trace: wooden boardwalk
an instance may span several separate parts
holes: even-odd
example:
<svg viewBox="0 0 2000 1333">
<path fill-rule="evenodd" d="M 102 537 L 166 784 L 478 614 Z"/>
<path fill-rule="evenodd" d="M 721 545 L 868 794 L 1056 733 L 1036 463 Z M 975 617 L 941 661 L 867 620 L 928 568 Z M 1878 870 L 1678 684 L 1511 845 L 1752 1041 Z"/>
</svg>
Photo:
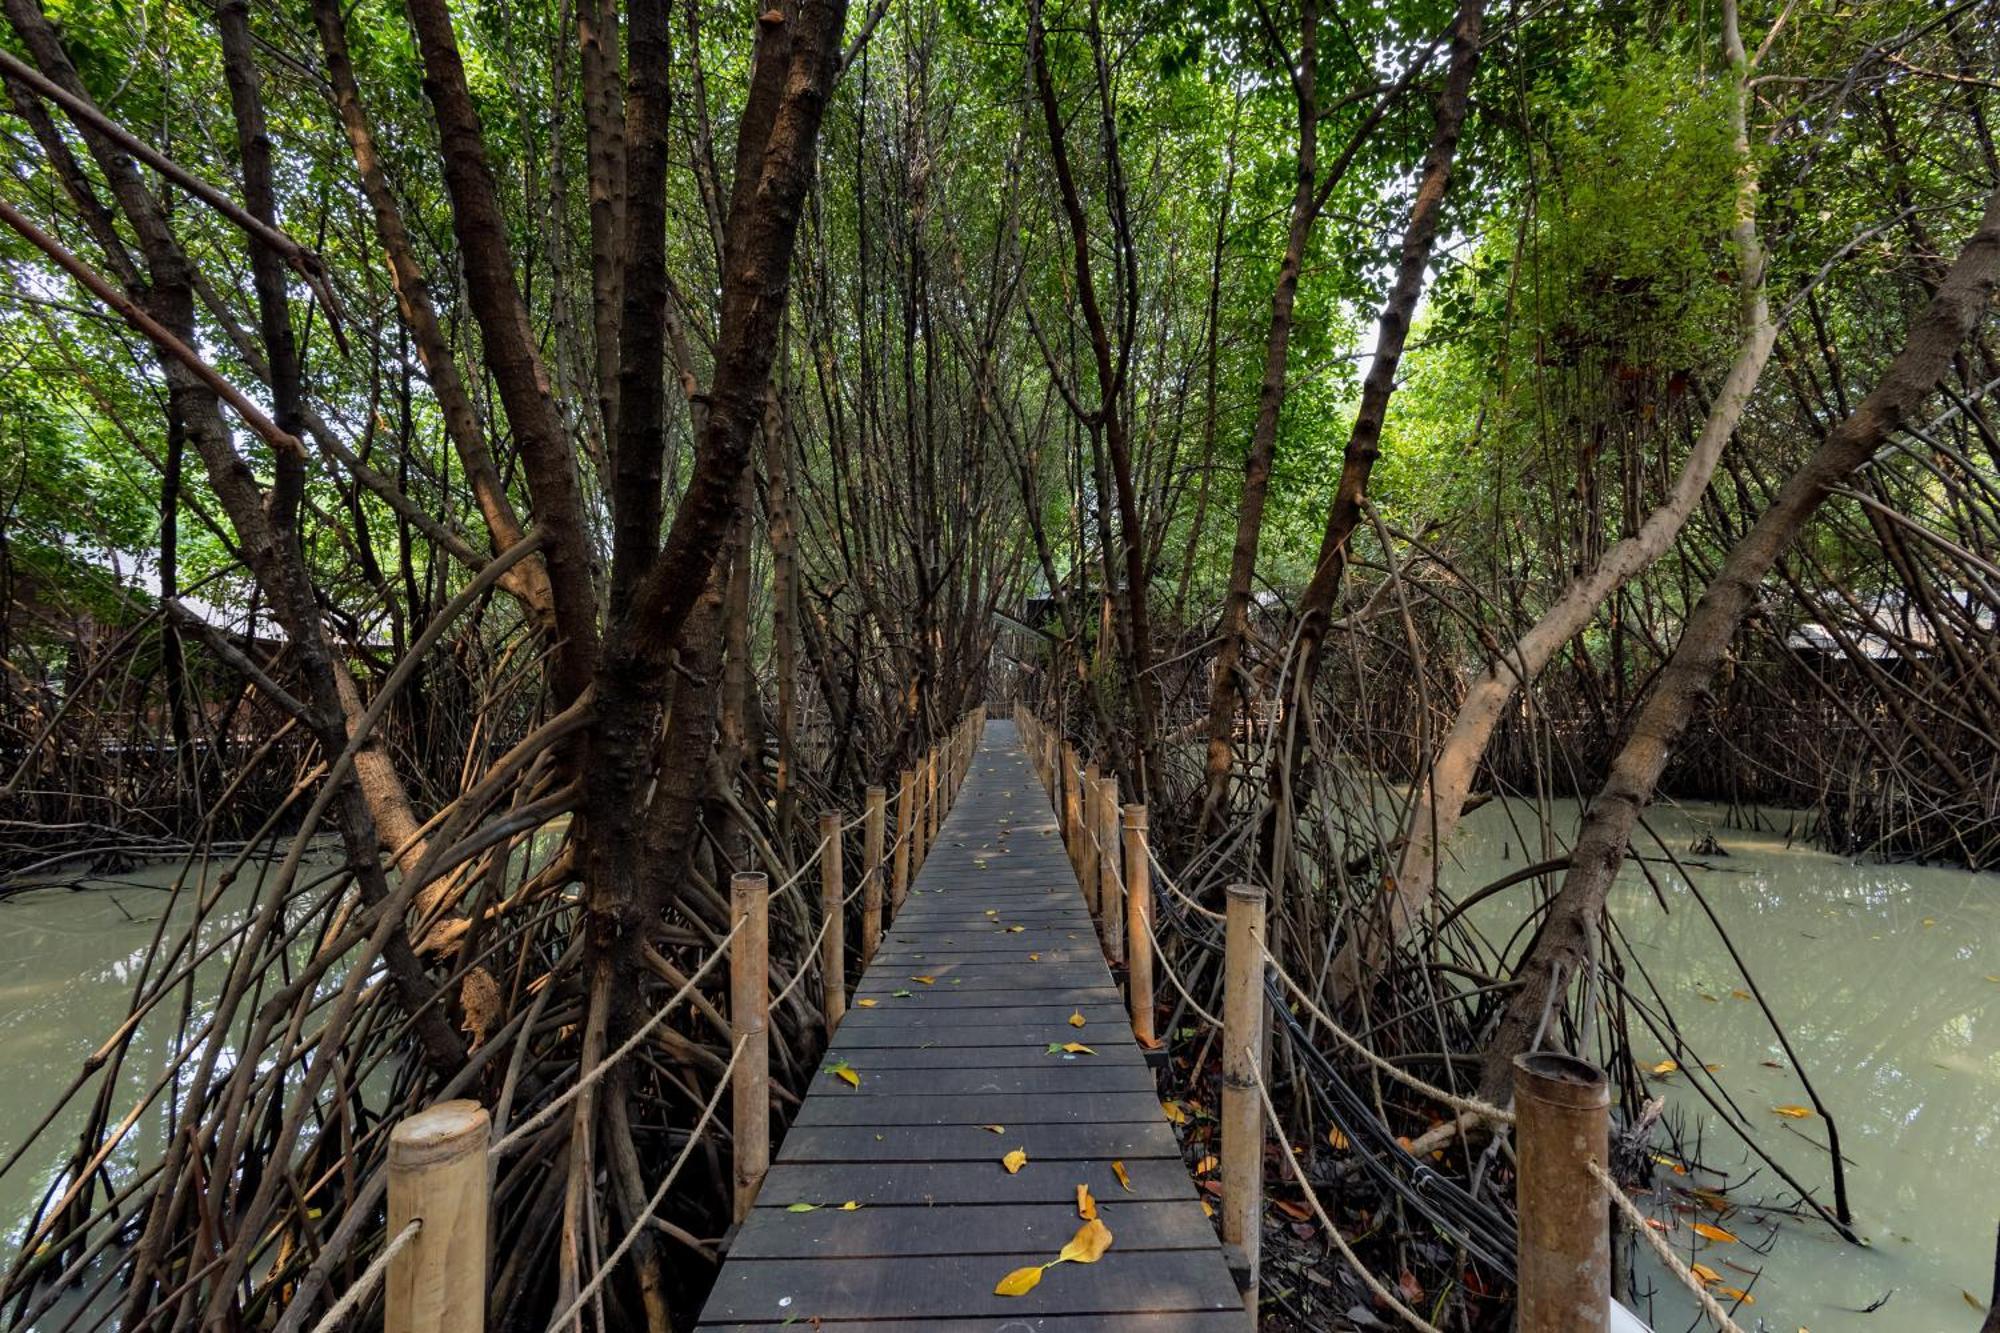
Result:
<svg viewBox="0 0 2000 1333">
<path fill-rule="evenodd" d="M 1012 722 L 989 722 L 972 768 L 900 915 L 894 919 L 721 1271 L 698 1328 L 714 1333 L 775 1327 L 1060 1333 L 1244 1330 L 1249 1322 L 1129 1024 L 1059 838 L 1054 815 L 1020 748 Z M 1077 1185 L 1087 1185 L 1115 1242 L 1097 1263 L 1052 1266 L 1034 1290 L 1013 1299 L 994 1295 L 995 1283 L 1015 1268 L 1050 1261 L 1078 1229 Z M 1051 1044 L 1085 1042 L 1096 1054 L 1050 1053 Z M 1025 1149 L 1028 1164 L 1009 1175 L 1001 1159 Z M 828 1071 L 843 1061 L 860 1080 L 856 1088 Z"/>
</svg>

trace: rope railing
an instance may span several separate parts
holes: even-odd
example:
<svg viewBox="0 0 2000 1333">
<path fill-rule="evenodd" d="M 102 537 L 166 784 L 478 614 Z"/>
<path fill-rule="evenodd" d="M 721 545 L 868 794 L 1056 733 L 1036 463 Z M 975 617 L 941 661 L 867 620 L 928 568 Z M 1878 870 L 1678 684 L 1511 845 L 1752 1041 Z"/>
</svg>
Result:
<svg viewBox="0 0 2000 1333">
<path fill-rule="evenodd" d="M 313 1328 L 312 1333 L 333 1333 L 372 1293 L 385 1277 L 393 1260 L 415 1239 L 423 1226 L 419 1217 L 411 1221 L 393 1236 L 347 1291 Z"/>
<path fill-rule="evenodd" d="M 727 959 L 731 1056 L 686 1141 L 638 1218 L 549 1325 L 552 1332 L 574 1322 L 654 1219 L 696 1144 L 702 1141 L 730 1096 L 735 1220 L 744 1221 L 770 1166 L 770 1013 L 791 999 L 810 973 L 819 972 L 828 1041 L 844 1015 L 848 983 L 844 928 L 849 910 L 861 903 L 863 962 L 873 954 L 884 924 L 884 878 L 893 873 L 892 912 L 936 839 L 944 816 L 968 774 L 985 716 L 974 708 L 899 778 L 893 842 L 886 838 L 889 800 L 884 786 L 870 786 L 860 814 L 823 811 L 814 848 L 774 890 L 766 873 L 738 872 L 730 883 L 730 926 L 667 999 L 610 1051 L 519 1124 L 498 1134 L 485 1107 L 468 1100 L 444 1101 L 397 1123 L 389 1135 L 388 1217 L 394 1234 L 362 1275 L 323 1316 L 312 1333 L 329 1333 L 383 1289 L 385 1333 L 475 1333 L 485 1327 L 487 1217 L 494 1181 L 492 1164 L 519 1150 L 658 1032 Z M 820 870 L 819 926 L 788 983 L 772 995 L 769 942 L 771 904 L 796 890 L 814 866 Z M 846 883 L 844 839 L 858 829 L 863 832 L 862 874 Z M 778 857 L 766 847 L 765 862 L 778 869 Z"/>
<path fill-rule="evenodd" d="M 1266 1133 L 1284 1141 L 1283 1123 L 1261 1069 L 1264 1022 L 1274 1018 L 1301 1057 L 1302 1085 L 1339 1126 L 1348 1119 L 1361 1165 L 1406 1205 L 1413 1205 L 1472 1259 L 1516 1282 L 1522 1333 L 1550 1333 L 1575 1327 L 1575 1310 L 1611 1304 L 1607 1198 L 1720 1333 L 1742 1333 L 1713 1290 L 1686 1265 L 1602 1165 L 1609 1126 L 1609 1085 L 1601 1069 L 1553 1051 L 1518 1058 L 1511 1106 L 1439 1086 L 1384 1057 L 1333 1017 L 1272 952 L 1264 935 L 1264 891 L 1231 884 L 1223 913 L 1202 905 L 1169 872 L 1144 834 L 1144 807 L 1127 807 L 1123 848 L 1108 834 L 1097 799 L 1099 770 L 1017 704 L 1015 715 L 1028 756 L 1050 799 L 1085 898 L 1102 928 L 1122 885 L 1133 971 L 1146 962 L 1145 1031 L 1150 1033 L 1153 967 L 1158 967 L 1189 1012 L 1221 1033 L 1223 1058 L 1220 1112 L 1221 1199 L 1217 1223 L 1251 1308 L 1255 1308 Z M 1321 1030 L 1364 1067 L 1455 1113 L 1456 1132 L 1479 1120 L 1515 1138 L 1515 1219 L 1434 1169 L 1388 1126 L 1319 1046 Z M 1441 1331 L 1362 1262 L 1320 1199 L 1297 1153 L 1277 1151 L 1327 1235 L 1376 1300 L 1421 1333 Z M 1224 1001 L 1220 1018 L 1201 1002 L 1167 951 L 1153 917 L 1155 880 L 1163 886 L 1164 927 L 1221 964 Z M 1143 1029 L 1137 984 L 1132 994 L 1135 1032 Z"/>
</svg>

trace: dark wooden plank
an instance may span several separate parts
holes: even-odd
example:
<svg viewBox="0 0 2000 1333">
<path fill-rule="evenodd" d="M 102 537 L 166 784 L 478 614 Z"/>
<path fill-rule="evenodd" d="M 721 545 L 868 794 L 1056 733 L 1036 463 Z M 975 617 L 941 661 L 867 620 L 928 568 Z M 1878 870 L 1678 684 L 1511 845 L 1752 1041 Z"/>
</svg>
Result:
<svg viewBox="0 0 2000 1333">
<path fill-rule="evenodd" d="M 1009 1124 L 1007 1134 L 994 1136 L 995 1152 L 985 1168 L 955 1162 L 838 1164 L 812 1163 L 777 1163 L 770 1169 L 755 1206 L 781 1208 L 800 1202 L 835 1205 L 851 1200 L 866 1205 L 900 1204 L 1073 1203 L 1077 1184 L 1085 1184 L 1101 1199 L 1123 1201 L 1194 1199 L 1194 1187 L 1181 1160 L 1135 1159 L 1125 1163 L 1132 1190 L 1125 1191 L 1111 1169 L 1111 1158 L 1039 1160 L 1033 1126 Z M 1028 1165 L 1010 1175 L 1000 1163 L 1003 1155 L 1020 1148 L 1030 1153 Z"/>
<path fill-rule="evenodd" d="M 964 986 L 932 987 L 921 995 L 921 1004 L 931 1009 L 1003 1008 L 1026 1002 L 1041 1004 L 1103 1004 L 1116 1002 L 1116 991 L 1107 985 L 1085 986 L 1024 986 L 1017 989 L 968 988 Z M 894 995 L 857 991 L 857 998 L 876 998 L 877 1008 L 890 1007 Z"/>
<path fill-rule="evenodd" d="M 792 1162 L 947 1161 L 991 1162 L 998 1137 L 982 1127 L 968 1125 L 831 1127 L 800 1125 L 788 1132 L 778 1159 Z M 1041 1124 L 1033 1127 L 1034 1151 L 1053 1160 L 1094 1155 L 1129 1160 L 1145 1157 L 1182 1158 L 1178 1142 L 1166 1124 L 1157 1121 L 1106 1125 Z"/>
<path fill-rule="evenodd" d="M 927 1319 L 900 1321 L 893 1324 L 894 1333 L 1245 1333 L 1245 1317 L 1240 1311 L 1226 1312 L 1121 1313 L 1109 1316 L 1034 1316 L 1024 1319 L 1009 1314 L 967 1319 Z M 838 1331 L 883 1328 L 883 1322 L 871 1315 L 855 1320 L 822 1318 L 819 1327 Z M 700 1325 L 696 1333 L 769 1333 L 772 1324 L 717 1323 Z"/>
<path fill-rule="evenodd" d="M 1107 1092 L 1144 1093 L 1153 1091 L 1155 1085 L 1150 1071 L 1142 1064 L 1093 1064 L 1081 1057 L 1070 1060 L 1048 1055 L 1043 1066 L 928 1070 L 900 1068 L 880 1068 L 868 1062 L 865 1051 L 856 1051 L 848 1065 L 860 1082 L 855 1088 L 825 1072 L 814 1086 L 814 1093 L 844 1098 L 998 1094 L 1039 1094 L 1054 1097 L 1094 1095 Z M 839 1083 L 837 1087 L 821 1086 L 829 1080 Z"/>
<path fill-rule="evenodd" d="M 1014 1267 L 1045 1262 L 1051 1256 L 1039 1251 L 987 1255 L 890 1258 L 864 1264 L 837 1259 L 737 1260 L 725 1267 L 704 1312 L 704 1320 L 781 1324 L 790 1318 L 807 1325 L 811 1319 L 908 1319 L 988 1315 L 1019 1321 L 1045 1315 L 1241 1310 L 1240 1301 L 1218 1256 L 1212 1264 L 1191 1263 L 1189 1254 L 1171 1251 L 1121 1252 L 1115 1247 L 1094 1265 L 1063 1264 L 1049 1270 L 1034 1290 L 1019 1298 L 993 1296 L 995 1283 Z"/>
<path fill-rule="evenodd" d="M 928 1125 L 1002 1123 L 1011 1126 L 1035 1123 L 1118 1123 L 1140 1121 L 1161 1115 L 1159 1099 L 1151 1092 L 1062 1098 L 1039 1095 L 993 1094 L 892 1099 L 835 1097 L 831 1093 L 808 1097 L 801 1107 L 795 1125 Z"/>
<path fill-rule="evenodd" d="M 1021 1252 L 1045 1249 L 1053 1256 L 1080 1226 L 1072 1198 L 1067 1204 L 989 1205 L 944 1209 L 924 1205 L 865 1208 L 852 1212 L 829 1208 L 798 1214 L 779 1209 L 757 1209 L 735 1237 L 731 1258 L 848 1258 Z M 1215 1246 L 1215 1228 L 1195 1202 L 1146 1202 L 1115 1205 L 1100 1202 L 1100 1216 L 1113 1231 L 1120 1251 L 1205 1249 Z"/>
<path fill-rule="evenodd" d="M 1086 1000 L 1070 1003 L 1026 1003 L 997 1007 L 941 1007 L 927 1004 L 927 992 L 919 992 L 907 1001 L 884 1002 L 875 1007 L 852 1010 L 842 1021 L 840 1032 L 892 1027 L 924 1028 L 1008 1025 L 1052 1022 L 1071 1027 L 1080 1041 L 1093 1023 L 1104 1028 L 1107 1041 L 1118 1035 L 1111 1029 L 1124 1023 L 1124 1011 L 1113 991 L 1108 999 Z M 1080 1028 L 1069 1020 L 1078 1015 L 1085 1021 Z M 1031 991 L 1020 998 L 1031 1000 L 1036 998 Z"/>
<path fill-rule="evenodd" d="M 825 1063 L 852 1058 L 855 1052 L 864 1051 L 870 1067 L 876 1069 L 948 1070 L 955 1069 L 1044 1067 L 1052 1060 L 1044 1047 L 1016 1046 L 888 1047 L 844 1047 L 837 1042 L 825 1059 Z M 1106 1043 L 1089 1062 L 1094 1065 L 1138 1066 L 1143 1064 L 1144 1055 L 1135 1045 Z"/>
</svg>

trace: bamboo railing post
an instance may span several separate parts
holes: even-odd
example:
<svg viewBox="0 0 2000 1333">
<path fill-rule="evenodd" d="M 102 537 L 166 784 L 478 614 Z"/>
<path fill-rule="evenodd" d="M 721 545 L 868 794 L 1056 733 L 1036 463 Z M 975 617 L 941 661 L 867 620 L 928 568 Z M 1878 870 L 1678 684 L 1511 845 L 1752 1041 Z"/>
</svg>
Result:
<svg viewBox="0 0 2000 1333">
<path fill-rule="evenodd" d="M 1060 789 L 1057 795 L 1061 810 L 1061 832 L 1074 872 L 1081 880 L 1082 850 L 1079 836 L 1081 823 L 1080 769 L 1072 743 L 1063 741 L 1060 750 Z"/>
<path fill-rule="evenodd" d="M 823 1005 L 827 1038 L 831 1041 L 845 1011 L 845 941 L 844 900 L 845 892 L 842 857 L 841 820 L 838 810 L 828 810 L 821 813 L 819 823 L 821 842 L 821 908 L 826 927 L 821 946 Z"/>
<path fill-rule="evenodd" d="M 1100 778 L 1098 806 L 1099 883 L 1098 898 L 1101 914 L 1103 948 L 1107 959 L 1115 967 L 1122 964 L 1124 956 L 1124 914 L 1118 783 L 1115 775 Z"/>
<path fill-rule="evenodd" d="M 1155 1045 L 1152 941 L 1150 929 L 1153 911 L 1147 843 L 1148 831 L 1146 805 L 1130 804 L 1123 806 L 1122 819 L 1125 872 L 1126 954 L 1128 977 L 1128 1005 L 1134 1032 L 1141 1045 L 1149 1050 Z"/>
<path fill-rule="evenodd" d="M 730 1020 L 732 1044 L 745 1042 L 732 1085 L 732 1128 L 734 1147 L 734 1218 L 739 1223 L 747 1219 L 769 1166 L 769 1060 L 768 881 L 763 873 L 736 873 L 731 882 L 732 926 L 740 926 L 730 949 Z"/>
<path fill-rule="evenodd" d="M 1085 900 L 1093 919 L 1098 918 L 1102 907 L 1099 898 L 1099 852 L 1097 836 L 1101 827 L 1101 817 L 1098 809 L 1102 794 L 1099 762 L 1093 758 L 1085 767 L 1081 785 L 1082 819 L 1078 837 L 1081 864 L 1079 878 Z"/>
<path fill-rule="evenodd" d="M 866 790 L 864 833 L 864 886 L 862 896 L 862 945 L 861 964 L 864 969 L 871 962 L 880 942 L 883 925 L 883 860 L 884 856 L 886 791 L 881 785 L 869 785 Z"/>
<path fill-rule="evenodd" d="M 925 833 L 928 821 L 927 811 L 928 797 L 924 782 L 924 760 L 920 755 L 912 771 L 914 784 L 915 802 L 911 841 L 911 874 L 913 878 L 920 869 L 927 851 Z"/>
<path fill-rule="evenodd" d="M 925 804 L 923 849 L 926 860 L 930 849 L 934 847 L 941 820 L 941 812 L 939 806 L 938 757 L 937 751 L 934 746 L 926 755 L 924 766 Z"/>
<path fill-rule="evenodd" d="M 483 1333 L 488 1272 L 490 1115 L 476 1100 L 444 1101 L 399 1121 L 391 1131 L 388 1152 L 388 1228 L 392 1237 L 416 1220 L 418 1232 L 390 1261 L 385 1284 L 384 1333 Z"/>
<path fill-rule="evenodd" d="M 1611 1260 L 1608 1202 L 1586 1164 L 1607 1162 L 1610 1081 L 1596 1065 L 1566 1054 L 1541 1050 L 1515 1057 L 1518 1248 L 1518 1328 L 1521 1333 L 1602 1333 L 1608 1327 Z"/>
<path fill-rule="evenodd" d="M 1226 891 L 1221 1119 L 1221 1233 L 1227 1256 L 1251 1312 L 1256 1312 L 1262 1202 L 1262 1162 L 1265 1120 L 1256 1084 L 1265 1001 L 1264 984 L 1265 889 L 1250 884 L 1231 884 Z"/>
<path fill-rule="evenodd" d="M 912 841 L 915 792 L 915 776 L 913 770 L 907 768 L 900 771 L 897 802 L 896 837 L 892 859 L 892 875 L 890 904 L 892 921 L 900 914 L 909 888 L 912 863 Z"/>
</svg>

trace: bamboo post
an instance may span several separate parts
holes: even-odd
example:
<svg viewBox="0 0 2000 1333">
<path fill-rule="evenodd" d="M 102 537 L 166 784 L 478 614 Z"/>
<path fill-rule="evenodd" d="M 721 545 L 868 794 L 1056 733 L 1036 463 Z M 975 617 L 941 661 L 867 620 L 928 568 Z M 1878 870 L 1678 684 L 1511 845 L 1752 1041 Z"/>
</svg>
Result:
<svg viewBox="0 0 2000 1333">
<path fill-rule="evenodd" d="M 1098 801 L 1099 892 L 1103 946 L 1106 957 L 1114 966 L 1122 962 L 1124 955 L 1124 914 L 1120 849 L 1118 783 L 1114 775 L 1100 778 Z"/>
<path fill-rule="evenodd" d="M 1062 768 L 1058 798 L 1061 810 L 1061 832 L 1075 875 L 1081 881 L 1082 847 L 1079 835 L 1081 824 L 1081 798 L 1078 790 L 1079 768 L 1072 743 L 1063 741 L 1060 753 Z"/>
<path fill-rule="evenodd" d="M 924 759 L 919 757 L 913 772 L 915 799 L 911 844 L 911 872 L 913 876 L 919 871 L 927 853 L 926 830 L 928 822 L 927 810 L 929 798 L 924 781 Z"/>
<path fill-rule="evenodd" d="M 926 860 L 930 849 L 934 847 L 941 820 L 939 805 L 938 758 L 937 751 L 934 746 L 926 755 L 924 766 L 925 800 L 925 831 L 923 845 Z"/>
<path fill-rule="evenodd" d="M 730 959 L 730 1019 L 732 1044 L 745 1042 L 734 1077 L 732 1092 L 732 1129 L 734 1145 L 734 1218 L 739 1223 L 747 1219 L 768 1168 L 770 1156 L 768 1071 L 769 1067 L 768 881 L 763 873 L 736 873 L 731 882 L 732 926 L 740 926 L 732 944 Z"/>
<path fill-rule="evenodd" d="M 1220 1113 L 1222 1202 L 1221 1231 L 1226 1253 L 1250 1311 L 1257 1310 L 1264 1117 L 1256 1084 L 1264 1006 L 1265 889 L 1250 884 L 1231 884 L 1226 890 L 1222 1080 Z"/>
<path fill-rule="evenodd" d="M 821 842 L 821 900 L 822 918 L 826 925 L 821 947 L 821 962 L 823 986 L 823 1005 L 827 1038 L 831 1041 L 845 1011 L 845 955 L 844 886 L 840 813 L 834 809 L 821 812 L 819 823 Z"/>
<path fill-rule="evenodd" d="M 883 860 L 884 856 L 886 791 L 881 785 L 869 785 L 866 790 L 864 833 L 864 886 L 862 894 L 862 949 L 861 964 L 864 969 L 872 960 L 879 945 L 883 926 Z"/>
<path fill-rule="evenodd" d="M 1125 870 L 1126 952 L 1128 975 L 1128 1005 L 1134 1032 L 1141 1045 L 1149 1049 L 1155 1044 L 1152 942 L 1150 928 L 1153 912 L 1147 844 L 1148 830 L 1146 805 L 1130 804 L 1123 806 L 1122 819 Z"/>
<path fill-rule="evenodd" d="M 1603 1071 L 1586 1061 L 1558 1052 L 1540 1051 L 1515 1057 L 1518 1247 L 1518 1328 L 1521 1333 L 1604 1333 L 1609 1319 L 1611 1249 L 1607 1201 L 1585 1164 L 1607 1162 L 1610 1085 Z"/>
<path fill-rule="evenodd" d="M 1092 759 L 1085 767 L 1081 785 L 1082 821 L 1079 831 L 1080 863 L 1079 877 L 1086 903 L 1093 918 L 1097 918 L 1102 910 L 1099 895 L 1099 865 L 1100 857 L 1097 836 L 1102 824 L 1098 808 L 1102 795 L 1101 777 L 1098 760 Z"/>
<path fill-rule="evenodd" d="M 902 769 L 899 776 L 896 822 L 896 839 L 892 859 L 892 875 L 890 904 L 892 921 L 900 914 L 909 888 L 911 870 L 915 775 L 912 769 Z"/>
<path fill-rule="evenodd" d="M 488 1272 L 490 1116 L 477 1101 L 459 1099 L 441 1102 L 398 1122 L 391 1132 L 388 1151 L 388 1228 L 392 1237 L 416 1220 L 418 1232 L 390 1261 L 385 1283 L 384 1333 L 483 1333 Z"/>
</svg>

